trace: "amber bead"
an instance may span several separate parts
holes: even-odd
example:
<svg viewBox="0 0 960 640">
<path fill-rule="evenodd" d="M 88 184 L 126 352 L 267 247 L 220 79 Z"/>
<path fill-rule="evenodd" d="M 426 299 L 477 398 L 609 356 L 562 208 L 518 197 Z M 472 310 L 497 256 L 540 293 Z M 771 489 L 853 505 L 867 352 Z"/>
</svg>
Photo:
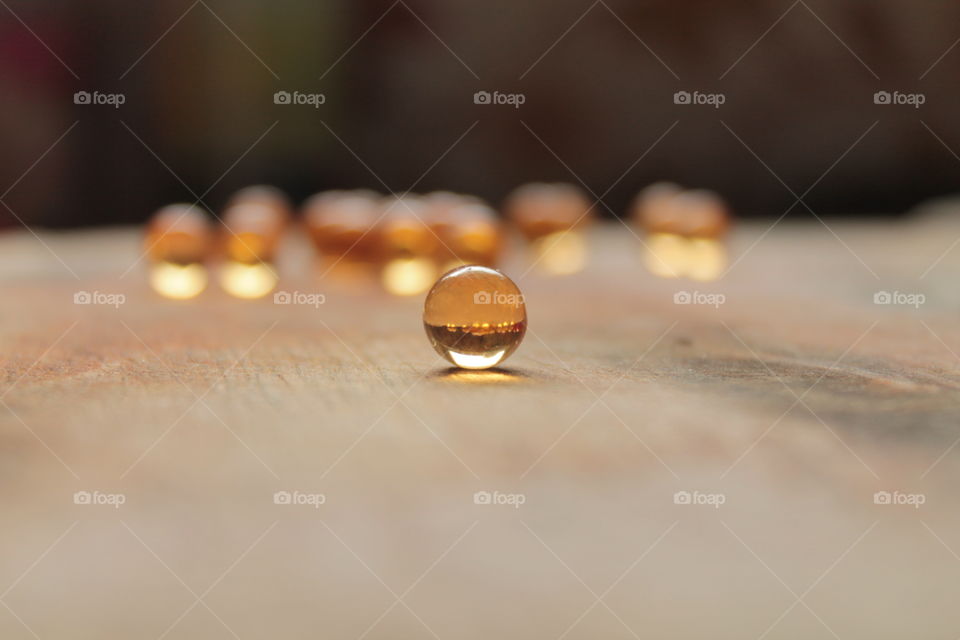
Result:
<svg viewBox="0 0 960 640">
<path fill-rule="evenodd" d="M 452 364 L 467 369 L 483 369 L 495 366 L 510 356 L 520 344 L 526 331 L 527 319 L 524 299 L 517 285 L 497 270 L 477 265 L 469 265 L 452 270 L 438 280 L 426 297 L 423 320 L 426 333 L 435 350 Z"/>
<path fill-rule="evenodd" d="M 154 215 L 148 224 L 145 245 L 151 260 L 183 264 L 204 262 L 209 256 L 212 238 L 211 227 L 207 213 L 198 207 L 185 204 L 175 204 L 163 208 Z"/>
<path fill-rule="evenodd" d="M 428 225 L 437 235 L 440 245 L 437 260 L 443 267 L 443 271 L 468 264 L 477 264 L 494 267 L 502 250 L 503 240 L 502 226 L 495 211 L 478 199 L 463 196 L 459 201 L 445 209 L 440 223 L 435 219 L 436 211 L 428 218 Z"/>
<path fill-rule="evenodd" d="M 439 236 L 427 225 L 428 205 L 422 198 L 412 195 L 385 198 L 381 204 L 383 211 L 378 228 L 379 238 L 383 259 L 388 261 L 398 257 L 432 257 L 437 254 L 440 243 Z"/>
<path fill-rule="evenodd" d="M 557 232 L 573 230 L 588 223 L 593 215 L 593 205 L 579 188 L 566 184 L 531 183 L 518 188 L 509 195 L 504 204 L 504 213 L 528 240 L 534 240 Z"/>
<path fill-rule="evenodd" d="M 291 202 L 285 193 L 278 188 L 266 185 L 253 185 L 239 190 L 232 195 L 224 209 L 228 209 L 241 204 L 257 204 L 269 207 L 278 213 L 282 218 L 286 222 L 292 219 L 293 209 Z"/>
<path fill-rule="evenodd" d="M 285 229 L 287 220 L 281 212 L 271 206 L 252 202 L 235 205 L 224 211 L 221 218 L 224 226 L 224 246 L 226 259 L 246 264 L 253 264 L 273 261 Z"/>
<path fill-rule="evenodd" d="M 666 196 L 659 206 L 647 208 L 643 219 L 644 229 L 649 233 L 670 234 L 693 238 L 720 238 L 726 234 L 730 226 L 730 214 L 726 204 L 720 196 L 713 192 L 705 190 L 689 190 L 674 194 L 671 198 Z"/>
<path fill-rule="evenodd" d="M 379 247 L 375 228 L 381 213 L 379 194 L 366 191 L 331 191 L 318 194 L 307 200 L 303 207 L 303 224 L 317 251 L 324 260 L 331 262 L 345 261 L 353 263 L 372 263 L 377 257 Z"/>
<path fill-rule="evenodd" d="M 162 296 L 177 299 L 193 298 L 206 288 L 208 277 L 205 263 L 212 251 L 213 237 L 207 213 L 198 207 L 185 204 L 174 204 L 157 211 L 148 224 L 144 244 L 147 256 L 151 263 L 149 269 L 150 285 Z"/>
<path fill-rule="evenodd" d="M 642 190 L 633 201 L 630 208 L 630 216 L 637 225 L 645 231 L 656 233 L 659 221 L 669 209 L 672 199 L 684 190 L 673 182 L 658 182 L 650 185 Z"/>
<path fill-rule="evenodd" d="M 481 205 L 475 205 L 462 212 L 463 216 L 447 232 L 445 241 L 455 254 L 455 259 L 465 264 L 475 264 L 492 267 L 496 265 L 503 248 L 503 235 L 500 223 L 491 210 Z"/>
<path fill-rule="evenodd" d="M 386 291 L 394 295 L 407 296 L 423 294 L 438 275 L 437 256 L 442 246 L 438 236 L 426 223 L 427 207 L 421 197 L 410 195 L 385 198 L 381 204 L 383 211 L 381 219 L 376 229 L 378 241 L 382 284 Z"/>
</svg>

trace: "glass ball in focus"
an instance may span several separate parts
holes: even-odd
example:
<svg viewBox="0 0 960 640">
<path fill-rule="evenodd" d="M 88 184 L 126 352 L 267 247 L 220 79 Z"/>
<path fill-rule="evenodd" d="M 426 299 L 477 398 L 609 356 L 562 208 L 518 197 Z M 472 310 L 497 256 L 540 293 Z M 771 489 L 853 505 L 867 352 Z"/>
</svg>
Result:
<svg viewBox="0 0 960 640">
<path fill-rule="evenodd" d="M 456 366 L 467 369 L 485 369 L 498 365 L 511 355 L 521 343 L 526 330 L 527 318 L 523 296 L 515 283 L 497 270 L 477 265 L 469 265 L 452 270 L 440 278 L 431 289 L 426 297 L 423 320 L 426 333 L 435 350 L 443 357 Z"/>
</svg>

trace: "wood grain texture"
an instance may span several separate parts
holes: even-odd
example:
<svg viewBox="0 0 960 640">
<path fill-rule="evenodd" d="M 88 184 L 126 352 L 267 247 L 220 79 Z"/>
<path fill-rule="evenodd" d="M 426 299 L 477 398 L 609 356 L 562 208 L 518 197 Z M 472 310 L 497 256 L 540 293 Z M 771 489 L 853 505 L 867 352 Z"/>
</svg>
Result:
<svg viewBox="0 0 960 640">
<path fill-rule="evenodd" d="M 17 233 L 0 238 L 2 382 L 0 389 L 0 503 L 0 638 L 560 638 L 811 638 L 953 638 L 960 634 L 960 519 L 958 515 L 960 364 L 959 250 L 948 252 L 960 227 L 942 215 L 899 225 L 793 224 L 742 226 L 731 240 L 732 271 L 713 284 L 658 280 L 643 271 L 638 240 L 614 225 L 593 232 L 589 269 L 566 279 L 530 272 L 519 250 L 505 268 L 525 292 L 531 324 L 524 344 L 500 372 L 468 373 L 448 369 L 423 336 L 420 299 L 391 299 L 370 283 L 316 277 L 307 247 L 295 237 L 284 252 L 282 290 L 324 293 L 320 308 L 236 301 L 214 288 L 192 303 L 162 301 L 147 289 L 142 265 L 119 277 L 138 257 L 139 232 L 127 229 L 58 235 Z M 120 308 L 74 305 L 73 294 L 79 290 L 125 294 Z M 723 306 L 675 305 L 672 296 L 679 290 L 723 293 Z M 926 294 L 921 308 L 873 304 L 880 290 Z M 123 506 L 75 505 L 72 494 L 80 490 L 124 494 Z M 921 507 L 874 505 L 874 491 L 924 495 Z M 273 504 L 276 491 L 324 494 L 320 507 Z M 677 490 L 724 495 L 721 507 L 674 504 Z M 474 504 L 477 490 L 524 495 L 520 507 Z"/>
</svg>

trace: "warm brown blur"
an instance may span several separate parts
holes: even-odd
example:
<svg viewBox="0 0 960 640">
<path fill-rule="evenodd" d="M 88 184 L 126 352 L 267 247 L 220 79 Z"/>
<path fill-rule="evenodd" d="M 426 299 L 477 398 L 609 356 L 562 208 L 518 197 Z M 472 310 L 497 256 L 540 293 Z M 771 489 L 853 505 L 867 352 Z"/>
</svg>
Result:
<svg viewBox="0 0 960 640">
<path fill-rule="evenodd" d="M 144 244 L 150 259 L 157 262 L 166 262 L 183 265 L 203 262 L 210 257 L 212 238 L 210 224 L 207 214 L 197 207 L 175 204 L 166 207 L 157 212 L 148 224 Z"/>
<path fill-rule="evenodd" d="M 282 211 L 267 204 L 250 201 L 231 206 L 222 215 L 224 229 L 225 257 L 230 260 L 246 264 L 255 264 L 261 262 L 272 262 L 274 258 L 288 220 Z"/>
<path fill-rule="evenodd" d="M 568 231 L 586 225 L 591 219 L 593 212 L 593 206 L 580 189 L 568 184 L 552 184 L 532 183 L 516 188 L 507 198 L 503 207 L 504 213 L 529 240 L 535 240 L 554 233 Z"/>
</svg>

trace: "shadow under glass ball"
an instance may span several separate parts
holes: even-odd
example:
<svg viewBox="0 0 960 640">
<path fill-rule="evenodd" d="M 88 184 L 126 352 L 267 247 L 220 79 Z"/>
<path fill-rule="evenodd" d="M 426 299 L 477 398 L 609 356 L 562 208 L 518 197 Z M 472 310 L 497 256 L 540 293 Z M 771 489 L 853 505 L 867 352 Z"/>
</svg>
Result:
<svg viewBox="0 0 960 640">
<path fill-rule="evenodd" d="M 427 295 L 424 312 L 424 327 L 434 349 L 452 364 L 465 369 L 486 369 L 500 364 L 516 350 L 525 335 L 527 320 L 525 305 L 521 291 L 511 280 L 495 269 L 474 265 L 469 265 L 452 270 L 440 278 Z"/>
</svg>

